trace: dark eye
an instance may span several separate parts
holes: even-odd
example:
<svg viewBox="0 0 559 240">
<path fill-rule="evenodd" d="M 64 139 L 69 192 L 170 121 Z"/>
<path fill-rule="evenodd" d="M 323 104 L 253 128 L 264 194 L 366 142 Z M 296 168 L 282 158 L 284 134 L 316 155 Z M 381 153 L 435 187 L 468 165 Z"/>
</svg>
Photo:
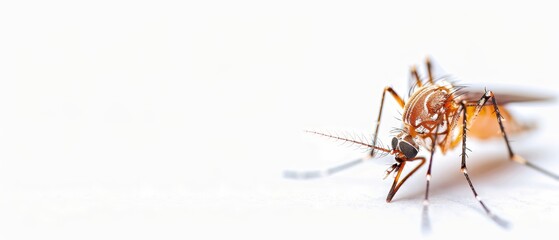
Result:
<svg viewBox="0 0 559 240">
<path fill-rule="evenodd" d="M 398 139 L 395 137 L 394 137 L 391 142 L 392 148 L 392 149 L 396 149 L 398 144 Z"/>
<path fill-rule="evenodd" d="M 410 144 L 404 141 L 401 141 L 399 144 L 400 151 L 409 159 L 413 158 L 417 155 L 418 151 L 419 150 Z"/>
</svg>

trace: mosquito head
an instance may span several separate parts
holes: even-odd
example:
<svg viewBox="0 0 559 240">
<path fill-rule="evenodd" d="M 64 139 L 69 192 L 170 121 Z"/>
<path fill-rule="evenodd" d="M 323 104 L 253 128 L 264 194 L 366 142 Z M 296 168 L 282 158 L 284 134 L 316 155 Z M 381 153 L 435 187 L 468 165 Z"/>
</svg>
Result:
<svg viewBox="0 0 559 240">
<path fill-rule="evenodd" d="M 410 159 L 415 158 L 419 150 L 419 146 L 418 146 L 410 135 L 403 133 L 392 139 L 391 144 L 393 150 L 397 150 L 399 151 L 398 155 L 401 155 L 398 157 L 405 157 L 406 159 Z"/>
</svg>

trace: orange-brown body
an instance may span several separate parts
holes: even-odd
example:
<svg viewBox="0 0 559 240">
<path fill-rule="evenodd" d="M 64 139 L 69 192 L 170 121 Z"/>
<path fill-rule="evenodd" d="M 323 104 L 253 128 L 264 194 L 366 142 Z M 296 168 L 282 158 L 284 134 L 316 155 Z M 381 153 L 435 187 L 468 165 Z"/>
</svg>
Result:
<svg viewBox="0 0 559 240">
<path fill-rule="evenodd" d="M 453 130 L 456 129 L 457 124 L 460 117 L 459 111 L 460 105 L 455 96 L 456 89 L 450 84 L 441 80 L 435 84 L 429 84 L 416 89 L 405 105 L 403 115 L 404 131 L 412 137 L 419 144 L 428 149 L 430 149 L 435 136 L 438 138 L 438 145 L 443 153 L 452 147 L 454 142 L 458 142 L 460 134 L 453 134 Z"/>
<path fill-rule="evenodd" d="M 475 120 L 475 124 L 470 124 L 469 129 L 469 136 L 475 137 L 483 140 L 497 137 L 501 136 L 501 133 L 498 122 L 495 121 L 495 115 L 492 108 L 488 107 L 485 107 L 480 110 L 479 114 Z M 506 120 L 502 122 L 508 134 L 516 134 L 528 130 L 533 127 L 531 125 L 519 123 L 513 117 L 506 109 L 502 104 L 499 107 L 501 115 Z M 474 107 L 471 107 L 467 109 L 468 111 L 468 116 L 473 116 L 475 109 Z"/>
<path fill-rule="evenodd" d="M 464 99 L 458 94 L 460 89 L 445 81 L 439 81 L 433 84 L 428 84 L 416 89 L 405 104 L 402 116 L 404 127 L 404 132 L 412 137 L 415 142 L 425 148 L 430 150 L 432 141 L 435 136 L 437 137 L 437 145 L 443 154 L 457 146 L 462 138 L 461 130 L 463 126 L 462 115 L 460 112 L 460 102 Z M 475 112 L 477 106 L 467 106 L 468 126 L 470 136 L 480 139 L 486 139 L 501 136 L 499 125 L 495 118 L 493 110 L 491 106 L 486 106 L 480 109 L 476 117 Z M 508 120 L 503 122 L 509 133 L 517 133 L 527 128 L 517 123 L 503 106 L 499 106 L 503 118 Z"/>
</svg>

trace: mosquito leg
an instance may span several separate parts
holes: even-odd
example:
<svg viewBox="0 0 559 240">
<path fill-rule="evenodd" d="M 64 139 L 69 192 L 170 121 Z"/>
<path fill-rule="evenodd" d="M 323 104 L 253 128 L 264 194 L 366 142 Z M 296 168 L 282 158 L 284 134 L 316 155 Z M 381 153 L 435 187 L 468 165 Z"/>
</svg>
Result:
<svg viewBox="0 0 559 240">
<path fill-rule="evenodd" d="M 413 77 L 415 81 L 417 87 L 421 87 L 423 85 L 420 78 L 416 68 L 415 66 L 411 68 L 411 74 Z"/>
<path fill-rule="evenodd" d="M 472 182 L 468 174 L 466 163 L 467 153 L 466 155 L 467 146 L 466 148 L 467 130 L 467 123 L 468 119 L 467 116 L 466 103 L 463 102 L 461 105 L 462 107 L 463 120 L 462 139 L 461 170 L 465 177 L 474 196 L 483 208 L 489 217 L 501 226 L 506 227 L 507 223 L 499 218 L 489 210 L 487 206 L 481 199 L 474 187 Z"/>
<path fill-rule="evenodd" d="M 379 112 L 376 124 L 375 132 L 372 146 L 376 146 L 378 137 L 378 133 L 382 114 L 386 92 L 389 92 L 402 108 L 404 107 L 405 103 L 403 99 L 390 87 L 388 87 L 388 86 L 384 88 L 383 93 L 381 99 L 381 103 Z M 373 149 L 370 154 L 371 157 L 373 157 L 375 153 L 375 150 Z"/>
<path fill-rule="evenodd" d="M 305 171 L 284 171 L 283 175 L 285 178 L 298 179 L 308 179 L 328 176 L 359 164 L 370 158 L 372 156 L 367 156 L 351 161 L 332 167 L 323 170 Z M 391 154 L 392 150 L 368 144 L 369 143 L 362 142 L 355 140 L 334 135 L 319 132 L 311 131 L 306 131 L 306 132 L 322 136 L 349 143 L 372 149 L 376 152 L 381 152 L 384 154 Z"/>
<path fill-rule="evenodd" d="M 436 134 L 433 138 L 432 143 L 430 157 L 426 177 L 426 186 L 425 195 L 423 203 L 423 215 L 422 213 L 423 219 L 423 229 L 427 231 L 430 227 L 428 216 L 429 196 L 429 188 L 430 184 L 431 176 L 432 163 L 435 150 L 435 148 L 437 141 L 437 137 Z M 438 132 L 438 125 L 435 131 L 436 132 Z"/>
<path fill-rule="evenodd" d="M 559 176 L 551 172 L 528 161 L 519 155 L 515 154 L 512 149 L 507 135 L 504 128 L 502 121 L 503 118 L 499 110 L 496 100 L 495 96 L 492 91 L 486 91 L 485 95 L 484 95 L 480 101 L 484 104 L 489 98 L 492 100 L 492 104 L 498 121 L 501 133 L 505 141 L 506 145 L 509 155 L 509 159 L 517 163 L 522 164 L 531 168 L 543 174 L 555 179 L 555 180 L 559 180 Z"/>
<path fill-rule="evenodd" d="M 428 73 L 428 79 L 431 84 L 433 84 L 434 83 L 432 70 L 432 66 L 431 62 L 429 58 L 426 58 L 426 65 Z"/>
<path fill-rule="evenodd" d="M 349 168 L 359 164 L 365 161 L 367 159 L 365 158 L 361 158 L 355 160 L 338 165 L 324 170 L 304 171 L 300 172 L 296 171 L 284 171 L 283 175 L 284 175 L 285 178 L 296 179 L 310 179 L 328 176 L 338 172 Z"/>
<path fill-rule="evenodd" d="M 423 157 L 418 157 L 411 159 L 407 160 L 403 160 L 400 165 L 391 188 L 387 196 L 386 202 L 391 202 L 394 196 L 402 185 L 403 185 L 408 178 L 413 174 L 422 166 L 423 166 L 426 161 L 427 160 Z M 420 160 L 421 162 L 400 181 L 399 180 L 401 174 L 404 168 L 406 162 L 412 161 L 416 161 L 414 160 Z"/>
</svg>

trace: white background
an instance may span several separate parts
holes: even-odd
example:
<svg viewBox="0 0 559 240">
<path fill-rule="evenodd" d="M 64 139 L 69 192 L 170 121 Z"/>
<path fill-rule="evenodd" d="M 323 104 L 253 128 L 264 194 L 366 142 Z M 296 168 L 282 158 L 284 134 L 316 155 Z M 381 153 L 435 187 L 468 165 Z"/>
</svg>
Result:
<svg viewBox="0 0 559 240">
<path fill-rule="evenodd" d="M 522 92 L 523 87 L 557 94 L 559 39 L 557 7 L 533 1 L 527 5 L 508 2 L 466 4 L 426 1 L 379 3 L 368 1 L 298 1 L 252 1 L 95 1 L 90 3 L 69 1 L 20 1 L 0 4 L 0 238 L 5 239 L 245 239 L 367 239 L 419 237 L 425 168 L 412 178 L 388 205 L 384 200 L 391 182 L 380 180 L 391 159 L 379 159 L 328 178 L 309 181 L 283 180 L 282 170 L 321 168 L 362 156 L 363 152 L 302 132 L 306 129 L 344 131 L 371 135 L 383 86 L 392 85 L 404 96 L 409 67 L 431 55 L 440 67 L 463 82 L 487 86 L 506 86 Z M 552 238 L 559 221 L 559 182 L 507 161 L 503 141 L 471 142 L 470 170 L 475 186 L 490 208 L 511 223 L 511 229 L 502 229 L 487 218 L 473 197 L 459 169 L 459 151 L 435 155 L 431 200 L 432 237 Z M 513 149 L 535 163 L 559 173 L 556 132 L 557 108 L 555 103 L 510 106 L 519 119 L 538 122 L 539 129 L 529 134 L 514 137 Z M 390 128 L 398 127 L 396 103 L 388 100 L 381 138 L 388 143 Z"/>
</svg>

